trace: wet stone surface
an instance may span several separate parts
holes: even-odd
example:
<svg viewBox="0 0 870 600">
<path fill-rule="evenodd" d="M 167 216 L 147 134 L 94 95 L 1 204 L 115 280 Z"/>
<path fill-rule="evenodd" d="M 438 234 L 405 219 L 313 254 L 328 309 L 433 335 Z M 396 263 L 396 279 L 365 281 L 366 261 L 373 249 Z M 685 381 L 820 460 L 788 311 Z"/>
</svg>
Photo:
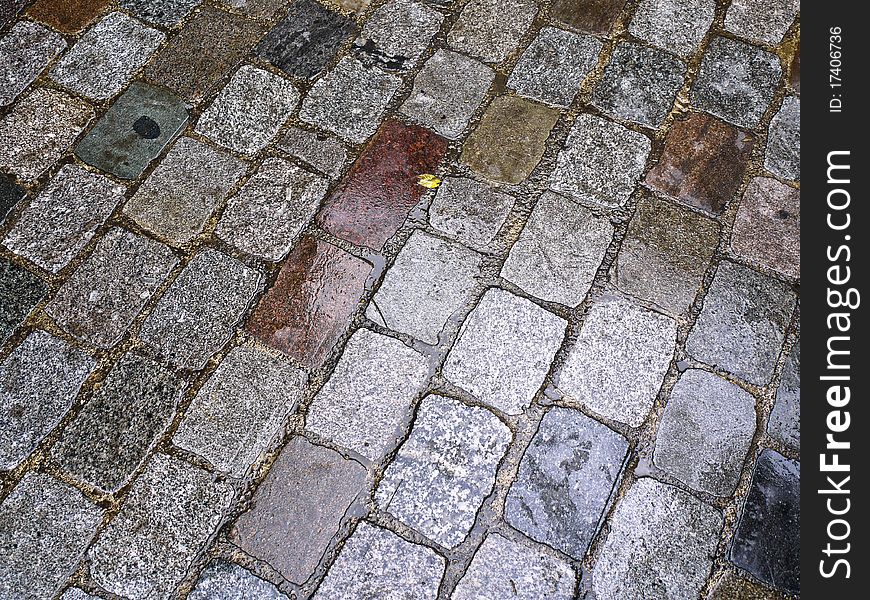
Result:
<svg viewBox="0 0 870 600">
<path fill-rule="evenodd" d="M 19 201 L 25 197 L 26 191 L 21 187 L 15 183 L 13 179 L 0 173 L 0 224 L 4 223 L 6 218 Z"/>
<path fill-rule="evenodd" d="M 781 109 L 774 115 L 770 125 L 764 164 L 766 169 L 777 176 L 790 180 L 800 180 L 800 100 L 791 96 L 784 99 Z"/>
<path fill-rule="evenodd" d="M 544 418 L 523 458 L 516 481 L 511 488 L 506 501 L 505 514 L 507 522 L 537 541 L 544 543 L 578 559 L 583 556 L 596 533 L 601 516 L 608 506 L 613 489 L 619 479 L 629 444 L 622 436 L 576 410 L 556 407 L 550 410 Z"/>
<path fill-rule="evenodd" d="M 715 0 L 641 0 L 628 29 L 631 34 L 656 46 L 675 53 L 685 58 L 695 51 L 712 23 L 716 5 Z"/>
<path fill-rule="evenodd" d="M 27 15 L 50 26 L 54 29 L 63 33 L 77 33 L 95 20 L 104 10 L 110 4 L 110 0 L 37 0 L 27 9 Z M 20 4 L 26 4 L 22 0 Z M 17 2 L 21 0 L 12 0 Z"/>
<path fill-rule="evenodd" d="M 43 26 L 22 20 L 0 37 L 0 106 L 10 105 L 16 98 L 47 66 L 52 60 L 66 48 L 67 44 L 62 36 Z"/>
<path fill-rule="evenodd" d="M 687 352 L 696 359 L 729 372 L 753 384 L 764 385 L 770 380 L 795 304 L 795 294 L 786 284 L 731 262 L 722 262 L 719 267 L 713 282 L 705 298 L 703 309 L 689 335 L 686 345 Z"/>
<path fill-rule="evenodd" d="M 444 376 L 453 383 L 469 391 L 482 401 L 509 414 L 519 414 L 528 406 L 543 382 L 557 349 L 561 344 L 567 323 L 559 317 L 542 309 L 530 301 L 492 287 L 484 296 L 464 322 L 457 340 L 448 356 L 443 369 Z"/>
<path fill-rule="evenodd" d="M 140 18 L 151 23 L 168 27 L 176 24 L 193 10 L 197 6 L 201 4 L 202 0 L 119 0 L 119 4 Z"/>
<path fill-rule="evenodd" d="M 188 597 L 191 600 L 246 600 L 250 598 L 256 598 L 260 600 L 286 600 L 287 596 L 283 595 L 274 585 L 261 579 L 240 566 L 222 561 L 216 561 L 205 569 Z"/>
<path fill-rule="evenodd" d="M 410 435 L 387 470 L 375 494 L 375 499 L 380 508 L 442 546 L 452 548 L 461 543 L 474 523 L 476 513 L 494 485 L 496 469 L 511 440 L 511 431 L 486 409 L 466 406 L 453 399 L 433 395 L 426 398 L 421 404 Z"/>
<path fill-rule="evenodd" d="M 626 3 L 626 0 L 554 0 L 549 11 L 549 16 L 559 22 L 584 32 L 602 35 L 608 34 Z"/>
<path fill-rule="evenodd" d="M 4 259 L 0 259 L 0 343 L 4 342 L 9 336 L 25 319 L 32 310 L 45 296 L 49 287 L 37 276 L 22 267 Z"/>
<path fill-rule="evenodd" d="M 372 13 L 355 42 L 356 46 L 385 68 L 398 70 L 413 68 L 421 55 L 430 44 L 433 37 L 440 29 L 444 16 L 426 5 L 412 0 L 393 0 L 383 5 Z"/>
<path fill-rule="evenodd" d="M 340 175 L 347 157 L 347 152 L 344 146 L 336 139 L 321 133 L 312 132 L 292 126 L 277 143 L 278 148 L 304 161 L 319 171 L 333 178 Z"/>
<path fill-rule="evenodd" d="M 775 403 L 770 415 L 767 431 L 770 436 L 784 444 L 796 450 L 800 450 L 800 343 L 798 339 L 789 354 L 782 373 L 782 378 L 776 394 Z"/>
<path fill-rule="evenodd" d="M 800 463 L 786 458 L 774 451 L 765 449 L 759 456 L 748 495 L 742 509 L 738 526 L 729 551 L 729 557 L 732 562 L 762 581 L 795 594 L 800 592 Z"/>
<path fill-rule="evenodd" d="M 488 186 L 470 179 L 451 177 L 443 180 L 429 209 L 429 221 L 432 226 L 473 248 L 483 250 L 487 249 L 501 228 L 514 204 L 514 198 L 507 194 L 495 191 Z"/>
<path fill-rule="evenodd" d="M 716 585 L 706 599 L 711 600 L 788 600 L 788 596 L 756 581 L 747 575 L 740 575 L 732 573 L 726 573 Z"/>
<path fill-rule="evenodd" d="M 733 0 L 728 9 L 725 20 L 725 29 L 731 32 L 746 38 L 771 45 L 777 45 L 791 25 L 799 9 L 800 0 Z"/>
<path fill-rule="evenodd" d="M 521 38 L 530 26 L 538 11 L 536 3 L 531 0 L 471 0 L 464 7 L 457 22 L 450 31 L 447 37 L 448 44 L 454 49 L 491 63 L 499 63 L 515 50 Z"/>
<path fill-rule="evenodd" d="M 731 248 L 736 254 L 750 259 L 790 277 L 800 277 L 800 190 L 790 187 L 771 178 L 754 178 L 749 183 L 738 208 L 731 240 Z"/>
<path fill-rule="evenodd" d="M 366 470 L 358 463 L 345 459 L 334 451 L 312 444 L 302 437 L 294 437 L 282 451 L 266 479 L 254 495 L 250 509 L 243 514 L 233 526 L 231 540 L 246 552 L 268 563 L 290 581 L 301 584 L 308 580 L 351 504 L 368 488 Z"/>
</svg>

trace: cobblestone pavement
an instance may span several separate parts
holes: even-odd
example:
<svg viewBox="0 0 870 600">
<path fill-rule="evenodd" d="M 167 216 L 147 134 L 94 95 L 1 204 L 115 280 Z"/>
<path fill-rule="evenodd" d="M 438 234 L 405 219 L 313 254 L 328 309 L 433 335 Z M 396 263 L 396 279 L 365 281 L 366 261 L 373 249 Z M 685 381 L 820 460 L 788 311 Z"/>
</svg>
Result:
<svg viewBox="0 0 870 600">
<path fill-rule="evenodd" d="M 101 0 L 0 0 L 0 599 L 243 599 L 782 599 L 799 595 L 799 18 L 795 0 Z"/>
</svg>

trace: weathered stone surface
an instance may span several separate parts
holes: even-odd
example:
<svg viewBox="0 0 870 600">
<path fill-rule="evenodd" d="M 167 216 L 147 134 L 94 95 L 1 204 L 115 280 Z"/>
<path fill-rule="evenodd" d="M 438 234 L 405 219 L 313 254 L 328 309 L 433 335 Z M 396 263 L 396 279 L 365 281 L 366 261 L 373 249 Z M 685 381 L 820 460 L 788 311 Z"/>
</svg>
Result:
<svg viewBox="0 0 870 600">
<path fill-rule="evenodd" d="M 735 0 L 730 4 L 725 20 L 725 29 L 737 35 L 771 45 L 777 45 L 791 25 L 800 7 L 800 0 L 776 0 L 772 1 L 750 0 Z"/>
<path fill-rule="evenodd" d="M 469 179 L 454 177 L 447 177 L 441 183 L 429 209 L 429 221 L 432 226 L 476 249 L 486 250 L 501 228 L 514 204 L 514 198 L 510 195 L 494 191 L 490 186 Z"/>
<path fill-rule="evenodd" d="M 545 143 L 559 116 L 556 110 L 514 96 L 499 96 L 492 101 L 483 116 L 476 130 L 470 135 L 463 148 L 462 162 L 486 178 L 494 181 L 515 184 L 524 181 L 541 160 L 545 147 Z"/>
<path fill-rule="evenodd" d="M 495 483 L 496 469 L 511 440 L 511 431 L 495 416 L 484 408 L 466 406 L 450 398 L 432 395 L 422 402 L 409 437 L 386 472 L 374 496 L 380 508 L 444 547 L 453 548 L 463 541 L 474 523 L 477 511 Z"/>
<path fill-rule="evenodd" d="M 760 454 L 753 477 L 752 484 L 744 504 L 737 529 L 729 551 L 729 560 L 762 581 L 795 594 L 800 592 L 800 463 L 786 458 L 774 451 L 765 449 Z"/>
<path fill-rule="evenodd" d="M 162 433 L 170 424 L 185 384 L 183 380 L 155 361 L 132 354 L 125 354 L 76 416 L 65 428 L 60 439 L 52 448 L 52 456 L 65 471 L 82 481 L 104 491 L 113 492 L 122 487 L 142 464 Z"/>
<path fill-rule="evenodd" d="M 281 77 L 249 65 L 243 65 L 200 118 L 195 130 L 221 145 L 245 154 L 254 155 L 272 140 L 298 103 L 300 95 L 291 82 Z"/>
<path fill-rule="evenodd" d="M 345 330 L 361 299 L 367 278 L 372 269 L 371 265 L 330 244 L 306 235 L 299 241 L 286 260 L 274 285 L 259 302 L 247 325 L 247 330 L 265 343 L 282 351 L 299 363 L 310 368 L 318 368 L 330 354 L 335 343 Z"/>
<path fill-rule="evenodd" d="M 683 373 L 671 393 L 657 433 L 654 460 L 655 464 L 692 488 L 719 496 L 727 496 L 733 493 L 755 430 L 756 419 L 755 400 L 749 393 L 713 374 L 697 369 L 690 369 Z"/>
<path fill-rule="evenodd" d="M 722 212 L 741 184 L 755 142 L 752 136 L 716 119 L 702 113 L 692 113 L 687 119 L 675 121 L 665 139 L 664 152 L 658 163 L 647 175 L 645 181 L 648 186 L 677 200 L 715 214 Z"/>
<path fill-rule="evenodd" d="M 61 600 L 101 600 L 96 596 L 94 596 L 85 592 L 78 588 L 70 588 L 64 592 L 65 593 L 61 596 Z"/>
<path fill-rule="evenodd" d="M 209 473 L 174 458 L 158 454 L 151 459 L 142 475 L 135 481 L 119 513 L 102 532 L 88 552 L 91 574 L 95 581 L 107 591 L 132 598 L 156 598 L 168 596 L 184 576 L 193 560 L 219 525 L 222 512 L 228 508 L 232 498 L 232 491 L 227 484 L 214 481 Z"/>
<path fill-rule="evenodd" d="M 110 98 L 120 91 L 165 39 L 165 34 L 147 27 L 123 13 L 112 12 L 84 34 L 60 60 L 51 72 L 50 77 L 59 84 L 86 97 L 101 100 Z"/>
<path fill-rule="evenodd" d="M 85 127 L 93 116 L 93 109 L 84 102 L 65 93 L 51 89 L 37 88 L 19 100 L 10 112 L 0 120 L 0 168 L 15 174 L 24 181 L 33 181 L 59 159 Z"/>
<path fill-rule="evenodd" d="M 668 50 L 685 58 L 694 52 L 710 27 L 714 17 L 716 4 L 715 0 L 641 0 L 629 26 L 629 32 L 633 35 L 663 49 Z"/>
<path fill-rule="evenodd" d="M 245 252 L 273 261 L 278 261 L 288 253 L 304 228 L 314 216 L 320 202 L 326 194 L 328 182 L 324 179 L 307 172 L 286 161 L 268 157 L 238 193 L 229 199 L 216 230 L 217 236 Z"/>
<path fill-rule="evenodd" d="M 790 600 L 787 596 L 765 585 L 759 583 L 747 576 L 743 576 L 730 572 L 726 572 L 705 600 Z"/>
<path fill-rule="evenodd" d="M 650 139 L 639 133 L 631 131 L 613 122 L 588 114 L 581 114 L 576 119 L 564 147 L 559 153 L 556 167 L 550 178 L 549 187 L 555 191 L 564 193 L 584 202 L 590 202 L 608 207 L 621 206 L 626 202 L 642 174 L 651 146 Z"/>
<path fill-rule="evenodd" d="M 321 585 L 313 597 L 314 600 L 381 600 L 386 592 L 396 600 L 435 600 L 446 561 L 430 549 L 413 544 L 384 529 L 361 522 L 347 542 Z"/>
<path fill-rule="evenodd" d="M 145 76 L 150 81 L 174 90 L 187 100 L 196 103 L 200 102 L 213 86 L 237 65 L 264 33 L 263 26 L 251 20 L 207 6 L 201 7 L 161 51 L 145 70 Z"/>
<path fill-rule="evenodd" d="M 47 66 L 68 45 L 62 36 L 43 26 L 27 21 L 20 21 L 0 38 L 0 106 L 10 105 L 16 98 Z"/>
<path fill-rule="evenodd" d="M 754 178 L 749 183 L 738 208 L 731 239 L 731 247 L 736 254 L 749 258 L 790 277 L 800 277 L 800 190 L 783 184 L 772 178 Z"/>
<path fill-rule="evenodd" d="M 416 230 L 409 239 L 385 277 L 369 308 L 368 314 L 372 320 L 395 331 L 408 334 L 429 344 L 437 344 L 442 330 L 452 315 L 473 299 L 482 260 L 481 255 L 454 242 L 448 242 Z"/>
<path fill-rule="evenodd" d="M 114 227 L 100 239 L 94 251 L 61 288 L 46 310 L 65 330 L 100 347 L 109 348 L 120 340 L 144 305 L 177 263 L 177 259 L 167 247 L 157 242 Z"/>
<path fill-rule="evenodd" d="M 795 50 L 788 67 L 789 77 L 789 82 L 793 90 L 799 95 L 800 91 L 800 41 L 798 38 Z"/>
<path fill-rule="evenodd" d="M 254 494 L 250 509 L 239 517 L 231 532 L 231 540 L 246 552 L 268 563 L 290 581 L 302 584 L 311 576 L 349 507 L 366 488 L 366 470 L 358 463 L 344 459 L 336 452 L 310 443 L 302 437 L 294 437 L 282 451 L 266 478 Z"/>
<path fill-rule="evenodd" d="M 598 55 L 602 48 L 602 43 L 592 36 L 577 34 L 551 27 L 544 27 L 523 54 L 512 72 L 507 84 L 521 95 L 546 103 L 562 107 L 570 106 L 585 77 L 596 64 Z"/>
<path fill-rule="evenodd" d="M 260 600 L 286 600 L 287 596 L 281 594 L 277 588 L 272 584 L 259 578 L 240 566 L 222 561 L 215 561 L 203 571 L 195 587 L 187 597 L 191 600 L 247 600 L 254 597 Z"/>
<path fill-rule="evenodd" d="M 386 107 L 399 87 L 401 80 L 397 77 L 374 68 L 367 68 L 356 59 L 345 57 L 331 71 L 315 82 L 302 104 L 299 117 L 303 121 L 322 128 L 354 143 L 364 142 L 376 131 Z"/>
<path fill-rule="evenodd" d="M 103 516 L 103 510 L 90 502 L 76 489 L 46 474 L 30 472 L 26 475 L 0 506 L 0 572 L 0 598 L 38 600 L 56 595 L 75 569 Z"/>
<path fill-rule="evenodd" d="M 437 51 L 425 64 L 415 79 L 412 93 L 400 108 L 402 112 L 450 139 L 457 139 L 462 135 L 470 119 L 483 100 L 487 91 L 495 79 L 495 74 L 492 69 L 477 61 L 456 53 L 441 49 Z"/>
<path fill-rule="evenodd" d="M 447 141 L 422 127 L 405 125 L 397 120 L 388 120 L 378 134 L 365 149 L 338 188 L 328 198 L 317 218 L 319 225 L 332 234 L 355 244 L 378 250 L 395 234 L 405 221 L 409 212 L 419 201 L 426 190 L 417 182 L 420 174 L 436 172 L 447 151 Z"/>
<path fill-rule="evenodd" d="M 218 469 L 240 478 L 267 448 L 285 419 L 295 408 L 302 395 L 307 379 L 305 373 L 285 361 L 253 347 L 237 347 L 230 351 L 190 404 L 173 438 L 173 444 L 202 456 Z"/>
<path fill-rule="evenodd" d="M 620 435 L 576 410 L 556 407 L 546 414 L 522 460 L 517 480 L 511 488 L 506 501 L 505 517 L 510 524 L 539 542 L 545 543 L 579 560 L 584 556 L 597 531 L 600 518 L 608 506 L 613 489 L 619 479 L 629 443 Z"/>
<path fill-rule="evenodd" d="M 27 9 L 27 15 L 50 26 L 63 33 L 77 33 L 92 22 L 110 4 L 110 0 L 37 0 Z"/>
<path fill-rule="evenodd" d="M 21 324 L 31 311 L 42 299 L 48 291 L 48 286 L 37 276 L 31 273 L 26 269 L 4 259 L 0 259 L 0 343 L 4 342 L 13 331 Z"/>
<path fill-rule="evenodd" d="M 168 27 L 176 24 L 191 12 L 203 0 L 119 0 L 119 4 L 137 16 L 151 23 Z"/>
<path fill-rule="evenodd" d="M 584 32 L 607 36 L 627 1 L 623 0 L 554 0 L 548 13 L 554 20 Z"/>
<path fill-rule="evenodd" d="M 592 575 L 592 588 L 599 600 L 612 600 L 628 598 L 644 599 L 663 598 L 673 600 L 698 597 L 709 574 L 723 520 L 718 511 L 674 487 L 660 483 L 650 478 L 642 478 L 636 482 L 616 508 L 611 523 L 611 528 Z"/>
<path fill-rule="evenodd" d="M 236 10 L 250 17 L 260 17 L 265 19 L 269 19 L 274 16 L 277 11 L 286 7 L 286 0 L 218 0 L 220 4 Z M 337 2 L 341 4 L 340 0 Z"/>
<path fill-rule="evenodd" d="M 489 63 L 500 63 L 515 49 L 537 14 L 537 4 L 531 0 L 472 0 L 465 5 L 458 20 L 447 36 L 447 41 L 452 48 L 479 58 Z"/>
<path fill-rule="evenodd" d="M 123 212 L 144 228 L 160 236 L 175 246 L 185 244 L 201 232 L 216 207 L 244 173 L 245 164 L 229 154 L 188 137 L 181 137 L 162 161 L 123 208 Z"/>
<path fill-rule="evenodd" d="M 800 450 L 800 344 L 799 339 L 794 345 L 788 357 L 783 370 L 780 384 L 777 392 L 774 406 L 771 413 L 767 428 L 768 434 L 779 441 L 796 450 Z"/>
<path fill-rule="evenodd" d="M 676 339 L 676 324 L 672 319 L 645 309 L 626 300 L 615 297 L 600 299 L 590 308 L 575 345 L 570 351 L 558 380 L 558 386 L 563 392 L 597 413 L 637 428 L 643 423 L 657 395 L 673 355 Z"/>
<path fill-rule="evenodd" d="M 785 98 L 780 109 L 774 116 L 770 124 L 764 165 L 767 170 L 780 177 L 790 180 L 800 180 L 800 100 L 792 96 Z"/>
<path fill-rule="evenodd" d="M 447 358 L 443 371 L 446 378 L 467 390 L 488 404 L 509 414 L 520 414 L 531 402 L 543 382 L 554 356 L 562 341 L 567 322 L 527 300 L 496 288 L 489 289 L 462 326 L 457 340 Z"/>
<path fill-rule="evenodd" d="M 374 11 L 366 22 L 359 37 L 355 42 L 356 46 L 386 68 L 391 69 L 408 69 L 415 66 L 420 56 L 426 49 L 441 26 L 443 15 L 424 4 L 410 0 L 391 0 Z"/>
<path fill-rule="evenodd" d="M 60 421 L 71 406 L 80 387 L 95 365 L 95 361 L 63 341 L 43 331 L 34 331 L 0 365 L 0 469 L 10 470 L 16 467 Z"/>
<path fill-rule="evenodd" d="M 167 358 L 179 366 L 195 369 L 201 368 L 209 357 L 228 341 L 235 326 L 260 285 L 261 277 L 258 272 L 214 250 L 208 249 L 201 251 L 192 259 L 160 300 L 142 327 L 140 335 L 142 340 L 157 347 Z"/>
<path fill-rule="evenodd" d="M 277 144 L 280 149 L 296 157 L 301 159 L 321 172 L 334 178 L 341 174 L 347 155 L 346 149 L 338 140 L 321 133 L 311 132 L 295 127 L 291 127 L 286 134 Z"/>
<path fill-rule="evenodd" d="M 160 155 L 165 147 L 174 140 L 187 123 L 188 119 L 187 107 L 179 97 L 163 88 L 135 81 L 125 93 L 121 95 L 85 137 L 76 146 L 75 153 L 82 161 L 124 179 L 137 179 L 152 161 Z"/>
<path fill-rule="evenodd" d="M 57 273 L 90 241 L 98 227 L 103 223 L 123 197 L 126 188 L 115 184 L 106 178 L 92 173 L 76 165 L 65 165 L 22 213 L 15 225 L 2 241 L 5 247 L 50 272 Z"/>
<path fill-rule="evenodd" d="M 713 220 L 651 196 L 645 196 L 640 199 L 619 252 L 614 270 L 614 284 L 627 293 L 655 304 L 671 315 L 677 316 L 685 313 L 694 300 L 719 240 L 719 225 Z"/>
<path fill-rule="evenodd" d="M 309 409 L 306 429 L 360 454 L 371 461 L 378 461 L 395 446 L 399 438 L 399 428 L 408 418 L 412 401 L 428 379 L 429 369 L 426 358 L 395 339 L 374 333 L 366 329 L 360 329 L 351 337 L 333 374 L 314 399 Z"/>
<path fill-rule="evenodd" d="M 717 37 L 709 44 L 692 90 L 692 101 L 694 105 L 741 127 L 755 128 L 771 101 L 781 76 L 782 71 L 778 57 L 759 48 L 738 41 Z"/>
<path fill-rule="evenodd" d="M 16 184 L 12 178 L 0 173 L 0 224 L 2 224 L 12 209 L 16 206 L 18 202 L 26 196 L 26 191 L 20 186 Z"/>
<path fill-rule="evenodd" d="M 796 301 L 794 292 L 786 284 L 758 273 L 746 267 L 726 261 L 721 263 L 704 301 L 703 309 L 689 335 L 686 346 L 687 352 L 698 360 L 727 371 L 753 384 L 763 385 L 770 381 Z"/>
<path fill-rule="evenodd" d="M 513 246 L 501 272 L 502 277 L 516 284 L 527 292 L 539 298 L 573 307 L 582 301 L 589 289 L 613 236 L 614 229 L 607 216 L 597 216 L 588 209 L 552 192 L 546 192 L 538 201 L 518 240 Z"/>
</svg>

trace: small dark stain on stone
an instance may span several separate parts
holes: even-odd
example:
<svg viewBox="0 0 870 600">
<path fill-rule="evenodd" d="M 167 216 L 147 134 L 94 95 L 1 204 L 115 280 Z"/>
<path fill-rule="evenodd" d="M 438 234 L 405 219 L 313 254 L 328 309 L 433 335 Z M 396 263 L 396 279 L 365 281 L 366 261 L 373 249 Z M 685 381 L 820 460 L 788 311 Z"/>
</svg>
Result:
<svg viewBox="0 0 870 600">
<path fill-rule="evenodd" d="M 791 216 L 789 212 L 787 210 L 781 209 L 777 211 L 777 213 L 778 217 L 782 219 L 787 219 Z"/>
<path fill-rule="evenodd" d="M 146 139 L 155 139 L 159 137 L 161 132 L 159 125 L 154 120 L 147 116 L 141 116 L 134 122 L 133 127 L 134 131 L 142 137 Z"/>
</svg>

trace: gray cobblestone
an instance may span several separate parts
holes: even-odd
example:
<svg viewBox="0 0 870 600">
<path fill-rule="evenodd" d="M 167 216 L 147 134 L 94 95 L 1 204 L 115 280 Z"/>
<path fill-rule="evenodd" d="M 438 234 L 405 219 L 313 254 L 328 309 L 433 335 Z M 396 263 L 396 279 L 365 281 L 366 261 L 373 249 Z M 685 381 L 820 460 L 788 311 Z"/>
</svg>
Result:
<svg viewBox="0 0 870 600">
<path fill-rule="evenodd" d="M 782 107 L 774 116 L 770 125 L 764 165 L 766 169 L 778 176 L 790 180 L 800 180 L 800 100 L 792 96 L 785 98 Z"/>
<path fill-rule="evenodd" d="M 424 4 L 407 0 L 391 0 L 374 11 L 366 22 L 355 44 L 364 51 L 373 55 L 376 60 L 388 68 L 405 69 L 414 67 L 420 56 L 429 45 L 434 35 L 438 33 L 444 18 L 442 14 Z"/>
<path fill-rule="evenodd" d="M 31 82 L 43 72 L 50 62 L 66 48 L 67 44 L 62 36 L 51 30 L 38 24 L 26 21 L 20 21 L 7 32 L 0 40 L 0 106 L 10 105 Z"/>
<path fill-rule="evenodd" d="M 798 340 L 793 347 L 787 359 L 768 424 L 768 434 L 784 444 L 796 450 L 800 450 L 800 344 Z"/>
<path fill-rule="evenodd" d="M 450 46 L 457 50 L 482 59 L 486 62 L 498 63 L 505 59 L 517 46 L 521 38 L 530 26 L 537 13 L 537 5 L 531 0 L 471 0 L 464 7 L 457 22 L 450 31 L 447 39 Z"/>
<path fill-rule="evenodd" d="M 286 600 L 287 596 L 281 594 L 274 585 L 257 577 L 247 570 L 237 565 L 221 561 L 215 561 L 201 575 L 195 587 L 187 597 L 191 600 L 247 600 L 254 597 L 260 600 Z"/>
<path fill-rule="evenodd" d="M 48 287 L 41 279 L 27 270 L 9 261 L 0 259 L 0 343 L 4 342 L 8 337 L 22 322 L 47 293 Z"/>
<path fill-rule="evenodd" d="M 773 45 L 778 44 L 792 23 L 799 9 L 800 4 L 799 0 L 776 0 L 772 1 L 752 0 L 733 0 L 729 7 L 725 20 L 725 26 L 726 30 L 749 39 Z"/>
<path fill-rule="evenodd" d="M 684 57 L 694 52 L 712 23 L 716 5 L 715 0 L 641 0 L 629 26 L 630 33 L 655 45 Z"/>
<path fill-rule="evenodd" d="M 514 204 L 514 198 L 507 194 L 495 191 L 487 185 L 466 178 L 450 177 L 443 180 L 429 209 L 429 221 L 432 226 L 454 237 L 460 241 L 476 249 L 487 250 L 501 228 Z"/>
<path fill-rule="evenodd" d="M 310 132 L 299 128 L 291 127 L 286 134 L 278 143 L 278 147 L 288 153 L 301 159 L 323 173 L 335 178 L 340 174 L 347 157 L 346 149 L 338 140 L 319 133 Z"/>
</svg>

